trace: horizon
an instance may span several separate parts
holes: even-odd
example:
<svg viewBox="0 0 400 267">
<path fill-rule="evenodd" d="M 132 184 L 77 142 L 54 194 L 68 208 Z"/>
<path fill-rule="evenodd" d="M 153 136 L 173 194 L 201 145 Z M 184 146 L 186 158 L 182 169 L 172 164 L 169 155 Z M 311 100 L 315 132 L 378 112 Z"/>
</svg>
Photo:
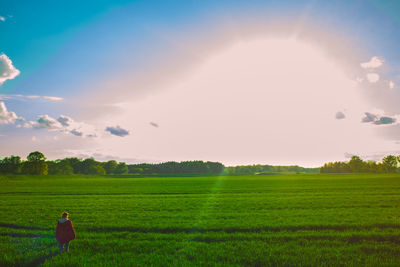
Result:
<svg viewBox="0 0 400 267">
<path fill-rule="evenodd" d="M 392 1 L 367 1 L 350 3 L 340 0 L 327 2 L 309 1 L 201 1 L 144 2 L 121 0 L 60 3 L 5 2 L 0 10 L 0 31 L 4 38 L 0 48 L 0 157 L 16 154 L 24 158 L 32 151 L 41 151 L 51 160 L 68 157 L 94 158 L 100 160 L 113 159 L 131 164 L 199 160 L 220 162 L 227 166 L 250 165 L 300 166 L 308 168 L 317 168 L 328 162 L 346 161 L 356 154 L 364 160 L 380 161 L 386 154 L 400 155 L 400 107 L 397 103 L 400 99 L 400 56 L 397 51 L 400 35 L 400 5 Z"/>
<path fill-rule="evenodd" d="M 360 159 L 365 163 L 383 163 L 386 157 L 391 157 L 398 158 L 400 161 L 400 156 L 390 155 L 385 155 L 385 157 L 379 160 L 365 160 L 361 157 L 357 155 L 348 155 L 348 160 L 340 161 L 326 162 L 319 166 L 305 166 L 297 164 L 280 164 L 258 163 L 251 163 L 243 164 L 229 165 L 219 161 L 211 161 L 198 159 L 190 160 L 185 160 L 179 161 L 169 160 L 153 162 L 148 161 L 138 162 L 130 162 L 120 158 L 115 158 L 107 157 L 109 158 L 96 157 L 96 155 L 92 155 L 90 158 L 85 155 L 76 155 L 78 156 L 71 157 L 59 158 L 53 159 L 45 158 L 47 162 L 50 161 L 55 161 L 62 160 L 70 158 L 75 158 L 83 161 L 87 159 L 92 159 L 98 162 L 103 163 L 113 161 L 117 163 L 124 163 L 128 165 L 137 165 L 146 164 L 155 165 L 168 163 L 173 162 L 179 163 L 188 162 L 202 162 L 206 163 L 210 162 L 215 163 L 219 163 L 226 167 L 255 166 L 262 166 L 285 167 L 298 167 L 306 169 L 320 169 L 324 167 L 328 164 L 337 163 L 349 163 L 353 158 Z M 21 162 L 22 161 L 29 156 L 23 157 L 25 156 L 11 154 L 4 157 L 0 156 L 0 160 L 7 158 L 16 157 L 20 157 Z M 36 152 L 42 153 L 39 151 L 34 151 L 29 154 Z M 47 155 L 42 155 L 45 157 Z"/>
</svg>

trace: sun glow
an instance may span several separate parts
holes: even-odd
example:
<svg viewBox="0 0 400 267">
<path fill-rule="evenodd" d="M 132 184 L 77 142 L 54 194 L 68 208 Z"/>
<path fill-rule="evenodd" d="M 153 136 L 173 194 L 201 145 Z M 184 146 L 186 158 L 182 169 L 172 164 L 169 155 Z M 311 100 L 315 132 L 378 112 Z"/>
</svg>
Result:
<svg viewBox="0 0 400 267">
<path fill-rule="evenodd" d="M 130 139 L 136 152 L 146 158 L 169 159 L 173 160 L 196 159 L 218 160 L 228 164 L 256 163 L 317 165 L 330 160 L 340 159 L 347 151 L 362 151 L 366 147 L 375 146 L 371 142 L 372 130 L 359 122 L 367 106 L 362 101 L 357 84 L 326 51 L 312 44 L 291 39 L 254 39 L 234 43 L 216 52 L 182 76 L 177 78 L 168 88 L 163 88 L 149 98 L 123 105 L 127 112 L 120 122 L 133 121 L 132 126 L 155 121 L 161 126 L 156 129 L 152 127 L 136 132 Z M 128 152 L 125 144 L 112 143 L 112 147 Z M 334 117 L 339 111 L 346 118 L 339 120 Z M 379 148 L 385 147 L 379 142 Z"/>
</svg>

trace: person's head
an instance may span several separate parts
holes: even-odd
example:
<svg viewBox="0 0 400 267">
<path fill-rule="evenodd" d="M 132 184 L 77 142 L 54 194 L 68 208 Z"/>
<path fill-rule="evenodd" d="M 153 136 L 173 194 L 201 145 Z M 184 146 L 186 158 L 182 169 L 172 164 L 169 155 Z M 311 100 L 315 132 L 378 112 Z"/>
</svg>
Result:
<svg viewBox="0 0 400 267">
<path fill-rule="evenodd" d="M 66 218 L 67 219 L 69 215 L 67 212 L 65 212 L 62 214 L 62 218 Z"/>
</svg>

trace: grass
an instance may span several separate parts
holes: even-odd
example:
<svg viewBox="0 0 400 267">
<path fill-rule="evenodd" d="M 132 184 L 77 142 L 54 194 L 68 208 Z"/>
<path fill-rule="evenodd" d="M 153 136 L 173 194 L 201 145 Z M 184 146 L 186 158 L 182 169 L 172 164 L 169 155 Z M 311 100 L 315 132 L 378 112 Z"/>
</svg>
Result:
<svg viewBox="0 0 400 267">
<path fill-rule="evenodd" d="M 148 266 L 217 266 L 221 265 L 244 266 L 400 266 L 400 175 L 309 174 L 267 176 L 215 177 L 116 178 L 88 176 L 0 176 L 0 266 Z M 60 214 L 65 210 L 69 211 L 77 233 L 77 239 L 71 242 L 70 253 L 58 254 L 54 234 L 55 225 Z"/>
</svg>

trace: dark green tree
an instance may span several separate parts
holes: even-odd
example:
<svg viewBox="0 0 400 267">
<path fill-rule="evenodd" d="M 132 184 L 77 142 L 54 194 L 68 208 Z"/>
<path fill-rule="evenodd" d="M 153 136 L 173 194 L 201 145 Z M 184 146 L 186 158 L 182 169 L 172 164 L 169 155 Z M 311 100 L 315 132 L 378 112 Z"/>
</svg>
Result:
<svg viewBox="0 0 400 267">
<path fill-rule="evenodd" d="M 50 161 L 47 162 L 48 166 L 48 174 L 57 174 L 70 175 L 74 173 L 73 170 L 73 169 L 68 160 L 64 159 L 60 160 Z"/>
<path fill-rule="evenodd" d="M 206 163 L 210 172 L 210 174 L 218 175 L 222 174 L 222 173 L 224 169 L 224 165 L 222 163 L 216 162 L 211 162 L 210 161 L 206 162 Z"/>
<path fill-rule="evenodd" d="M 100 165 L 96 165 L 94 166 L 90 169 L 90 173 L 89 174 L 101 175 L 105 175 L 106 173 L 106 172 L 102 166 Z"/>
<path fill-rule="evenodd" d="M 36 152 L 32 152 L 27 156 L 27 160 L 31 162 L 35 162 L 46 161 L 46 158 L 43 153 L 42 153 L 38 151 L 34 151 Z"/>
<path fill-rule="evenodd" d="M 39 175 L 47 175 L 48 173 L 48 166 L 46 162 L 46 158 L 43 153 L 42 153 L 38 151 L 34 151 L 36 152 L 31 152 L 27 157 L 27 161 L 24 162 L 22 168 L 22 173 L 26 174 Z"/>
<path fill-rule="evenodd" d="M 4 159 L 0 160 L 0 173 L 5 174 L 16 174 L 20 173 L 22 165 L 21 159 L 19 156 L 15 156 L 11 155 L 13 156 L 2 158 Z"/>
<path fill-rule="evenodd" d="M 377 173 L 381 171 L 380 168 L 380 166 L 374 161 L 367 161 L 365 164 L 366 168 L 366 172 L 373 173 Z"/>
<path fill-rule="evenodd" d="M 362 172 L 363 167 L 364 163 L 364 161 L 358 156 L 352 156 L 348 164 L 350 168 L 351 172 L 353 172 L 357 173 Z"/>
<path fill-rule="evenodd" d="M 128 166 L 123 162 L 122 162 L 118 163 L 118 164 L 114 171 L 114 174 L 127 174 L 129 170 L 128 171 Z"/>
<path fill-rule="evenodd" d="M 382 163 L 384 172 L 391 173 L 392 173 L 396 172 L 397 166 L 397 159 L 396 157 L 392 155 L 388 155 L 382 159 Z"/>
<path fill-rule="evenodd" d="M 113 174 L 118 165 L 118 163 L 114 160 L 110 160 L 103 164 L 103 167 L 106 172 L 106 174 Z"/>
<path fill-rule="evenodd" d="M 99 165 L 99 163 L 92 158 L 88 158 L 79 163 L 78 173 L 83 174 L 96 174 L 96 171 L 95 166 Z"/>
<path fill-rule="evenodd" d="M 96 175 L 94 174 L 102 175 L 106 174 L 106 172 L 103 167 L 102 167 L 100 162 L 97 161 L 92 158 L 88 158 L 80 162 L 77 169 L 78 169 L 78 173 L 83 174 L 89 174 Z"/>
<path fill-rule="evenodd" d="M 81 164 L 82 160 L 78 158 L 74 157 L 70 158 L 68 158 L 62 159 L 66 161 L 67 161 L 70 166 L 72 167 L 73 171 L 73 173 L 78 174 L 82 172 L 80 172 L 81 170 Z"/>
</svg>

